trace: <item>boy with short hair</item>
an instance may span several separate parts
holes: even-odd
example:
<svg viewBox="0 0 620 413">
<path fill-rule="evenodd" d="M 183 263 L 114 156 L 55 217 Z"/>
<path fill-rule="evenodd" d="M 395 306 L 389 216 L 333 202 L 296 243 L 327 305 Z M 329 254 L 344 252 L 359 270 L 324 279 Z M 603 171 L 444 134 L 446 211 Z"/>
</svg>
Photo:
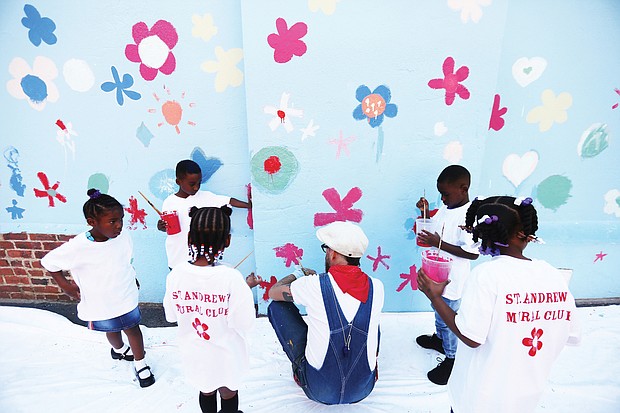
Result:
<svg viewBox="0 0 620 413">
<path fill-rule="evenodd" d="M 162 212 L 176 211 L 178 216 L 181 230 L 178 234 L 167 235 L 165 244 L 168 263 L 170 269 L 181 263 L 189 260 L 188 239 L 188 234 L 190 222 L 189 211 L 192 206 L 200 207 L 220 207 L 227 204 L 238 208 L 251 208 L 251 201 L 245 202 L 228 196 L 218 195 L 208 191 L 200 191 L 202 172 L 199 165 L 190 159 L 180 161 L 176 167 L 176 182 L 179 186 L 179 190 L 165 199 L 162 208 Z M 166 231 L 166 222 L 160 218 L 156 227 L 161 231 Z"/>
<path fill-rule="evenodd" d="M 458 311 L 464 283 L 470 271 L 470 260 L 478 259 L 478 250 L 473 247 L 474 242 L 471 235 L 464 230 L 466 212 L 471 203 L 469 199 L 468 191 L 470 184 L 470 172 L 461 165 L 450 165 L 441 172 L 437 179 L 437 188 L 444 204 L 431 218 L 433 222 L 432 232 L 422 230 L 418 236 L 421 242 L 438 249 L 441 238 L 441 250 L 449 254 L 452 262 L 449 278 L 451 282 L 446 287 L 441 298 L 455 311 Z M 435 318 L 436 334 L 418 336 L 416 341 L 421 347 L 438 351 L 447 357 L 435 368 L 428 372 L 427 376 L 431 382 L 440 385 L 447 384 L 454 362 L 458 339 L 435 310 Z M 427 200 L 422 196 L 415 206 L 422 211 L 424 216 L 430 216 L 428 209 L 429 205 Z"/>
</svg>

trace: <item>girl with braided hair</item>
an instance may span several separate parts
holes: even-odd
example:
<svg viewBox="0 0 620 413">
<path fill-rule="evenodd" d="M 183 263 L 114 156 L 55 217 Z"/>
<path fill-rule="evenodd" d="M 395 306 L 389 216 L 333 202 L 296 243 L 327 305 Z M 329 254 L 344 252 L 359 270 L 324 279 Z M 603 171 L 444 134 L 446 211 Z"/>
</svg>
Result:
<svg viewBox="0 0 620 413">
<path fill-rule="evenodd" d="M 167 277 L 165 295 L 163 303 L 167 321 L 178 323 L 178 338 L 184 372 L 189 382 L 199 390 L 199 402 L 202 412 L 217 413 L 217 392 L 221 397 L 221 413 L 238 413 L 238 390 L 243 376 L 249 368 L 249 360 L 245 335 L 253 325 L 255 318 L 254 298 L 250 288 L 239 271 L 221 262 L 224 250 L 231 245 L 230 220 L 231 209 L 225 207 L 190 208 L 191 221 L 188 236 L 188 243 L 191 260 L 175 266 Z"/>
<path fill-rule="evenodd" d="M 105 332 L 108 340 L 112 346 L 111 357 L 117 360 L 133 361 L 135 373 L 141 387 L 147 387 L 156 382 L 146 361 L 142 334 L 140 328 L 141 315 L 138 305 L 138 288 L 135 271 L 131 263 L 133 247 L 130 235 L 122 230 L 124 213 L 122 205 L 113 197 L 91 187 L 87 193 L 89 198 L 83 207 L 83 212 L 90 230 L 79 234 L 59 247 L 49 252 L 41 261 L 42 266 L 48 270 L 51 276 L 63 291 L 73 298 L 79 300 L 77 308 L 79 318 L 88 322 L 89 329 Z M 121 331 L 128 337 L 129 346 L 123 342 Z M 65 275 L 69 270 L 73 281 L 68 280 Z"/>
<path fill-rule="evenodd" d="M 466 228 L 480 245 L 481 254 L 491 255 L 491 259 L 475 267 L 465 285 L 461 306 L 457 314 L 446 305 L 440 297 L 447 282 L 436 283 L 428 278 L 422 269 L 418 271 L 418 285 L 450 328 L 461 341 L 452 373 L 448 383 L 448 392 L 454 413 L 531 412 L 535 410 L 554 361 L 566 344 L 577 344 L 580 338 L 574 299 L 560 271 L 544 261 L 523 256 L 523 251 L 530 242 L 537 240 L 538 218 L 531 198 L 517 198 L 504 196 L 473 200 L 466 214 Z"/>
</svg>

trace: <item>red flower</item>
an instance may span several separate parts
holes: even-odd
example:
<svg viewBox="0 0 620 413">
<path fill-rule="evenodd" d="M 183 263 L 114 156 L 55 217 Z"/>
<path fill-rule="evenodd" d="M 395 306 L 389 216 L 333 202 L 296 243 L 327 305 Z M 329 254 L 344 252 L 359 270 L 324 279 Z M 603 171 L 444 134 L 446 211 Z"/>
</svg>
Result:
<svg viewBox="0 0 620 413">
<path fill-rule="evenodd" d="M 197 318 L 196 318 L 192 325 L 196 331 L 199 337 L 204 338 L 202 339 L 209 340 L 210 336 L 206 333 L 206 329 L 207 331 L 209 326 L 203 323 Z"/>
<path fill-rule="evenodd" d="M 269 301 L 269 291 L 273 285 L 277 282 L 277 280 L 275 276 L 271 276 L 269 281 L 261 281 L 259 284 L 260 287 L 265 289 L 265 291 L 263 295 L 263 300 L 267 301 L 268 299 Z"/>
<path fill-rule="evenodd" d="M 543 330 L 539 329 L 533 328 L 531 332 L 531 338 L 527 337 L 522 340 L 522 344 L 527 347 L 531 347 L 528 353 L 532 357 L 536 355 L 537 351 L 541 349 L 543 345 L 542 341 L 540 341 L 540 338 L 543 334 Z"/>
<path fill-rule="evenodd" d="M 144 229 L 148 228 L 147 227 L 145 220 L 147 214 L 144 209 L 140 209 L 138 206 L 138 202 L 135 197 L 131 196 L 129 199 L 129 208 L 124 208 L 126 212 L 128 212 L 131 216 L 129 224 L 130 224 L 129 229 L 136 229 L 136 225 L 138 222 L 142 224 Z"/>
<path fill-rule="evenodd" d="M 55 198 L 64 203 L 67 201 L 66 197 L 56 191 L 58 188 L 60 183 L 58 181 L 50 187 L 48 178 L 44 172 L 38 172 L 37 175 L 41 182 L 45 190 L 34 189 L 35 196 L 43 198 L 47 197 L 49 201 L 49 207 L 55 207 L 54 198 Z"/>
<path fill-rule="evenodd" d="M 465 66 L 460 67 L 454 74 L 454 59 L 451 57 L 447 57 L 443 64 L 443 68 L 444 78 L 433 79 L 428 82 L 428 86 L 434 89 L 439 89 L 443 88 L 446 90 L 445 95 L 445 104 L 450 105 L 455 101 L 455 95 L 458 94 L 462 99 L 466 100 L 470 97 L 470 93 L 466 87 L 459 83 L 467 78 L 469 74 L 469 68 Z"/>
</svg>

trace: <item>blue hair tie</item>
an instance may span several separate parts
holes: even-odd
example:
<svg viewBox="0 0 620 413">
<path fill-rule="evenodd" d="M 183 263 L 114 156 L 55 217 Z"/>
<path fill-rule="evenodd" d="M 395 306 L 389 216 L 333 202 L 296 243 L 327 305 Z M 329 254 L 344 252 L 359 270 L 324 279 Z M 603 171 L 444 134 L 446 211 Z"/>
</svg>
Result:
<svg viewBox="0 0 620 413">
<path fill-rule="evenodd" d="M 101 196 L 101 192 L 99 190 L 95 190 L 89 197 L 91 198 L 89 199 L 96 199 Z"/>
</svg>

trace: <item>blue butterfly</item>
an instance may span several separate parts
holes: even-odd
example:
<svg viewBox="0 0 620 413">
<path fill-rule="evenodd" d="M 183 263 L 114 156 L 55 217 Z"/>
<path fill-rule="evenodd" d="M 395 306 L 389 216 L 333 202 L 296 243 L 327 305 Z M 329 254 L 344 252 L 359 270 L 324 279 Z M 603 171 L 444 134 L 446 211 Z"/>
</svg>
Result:
<svg viewBox="0 0 620 413">
<path fill-rule="evenodd" d="M 53 33 L 56 28 L 54 21 L 49 18 L 45 17 L 42 18 L 38 10 L 33 5 L 26 4 L 24 7 L 24 11 L 26 15 L 21 21 L 23 26 L 29 29 L 28 36 L 33 45 L 38 47 L 42 41 L 50 45 L 57 43 L 57 36 Z"/>
<path fill-rule="evenodd" d="M 133 77 L 129 74 L 124 74 L 122 82 L 120 80 L 118 72 L 116 67 L 112 66 L 111 69 L 114 81 L 112 82 L 105 82 L 101 85 L 101 89 L 106 92 L 110 92 L 116 89 L 116 99 L 118 104 L 122 106 L 124 101 L 123 93 L 129 98 L 133 100 L 137 100 L 141 98 L 141 94 L 137 92 L 128 90 L 134 83 Z"/>
<path fill-rule="evenodd" d="M 203 184 L 208 181 L 211 177 L 223 164 L 218 158 L 211 157 L 207 158 L 203 150 L 199 147 L 195 147 L 192 152 L 190 158 L 200 166 L 202 173 L 202 178 L 201 183 Z"/>
</svg>

